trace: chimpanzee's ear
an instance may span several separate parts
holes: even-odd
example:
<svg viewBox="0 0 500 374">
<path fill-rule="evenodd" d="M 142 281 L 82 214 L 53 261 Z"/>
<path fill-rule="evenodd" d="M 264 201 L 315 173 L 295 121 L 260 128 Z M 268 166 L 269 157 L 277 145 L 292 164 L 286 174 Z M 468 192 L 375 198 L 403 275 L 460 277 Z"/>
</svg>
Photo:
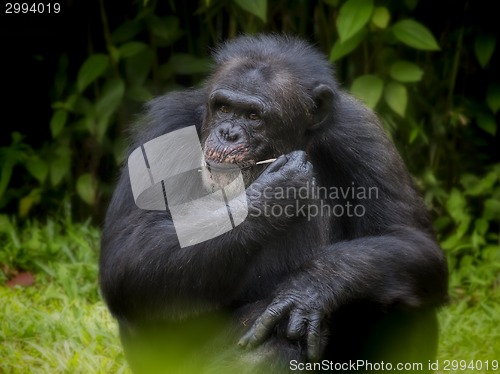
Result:
<svg viewBox="0 0 500 374">
<path fill-rule="evenodd" d="M 332 108 L 334 95 L 333 91 L 330 87 L 325 84 L 320 83 L 313 90 L 313 97 L 315 104 L 315 106 L 312 119 L 313 119 L 310 129 L 314 129 L 320 126 L 322 122 L 326 119 Z"/>
</svg>

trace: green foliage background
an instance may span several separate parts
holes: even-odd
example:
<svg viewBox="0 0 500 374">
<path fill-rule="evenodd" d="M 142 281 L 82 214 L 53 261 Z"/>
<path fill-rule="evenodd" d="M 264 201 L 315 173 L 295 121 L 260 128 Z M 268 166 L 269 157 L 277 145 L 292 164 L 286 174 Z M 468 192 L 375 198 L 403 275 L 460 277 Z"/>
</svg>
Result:
<svg viewBox="0 0 500 374">
<path fill-rule="evenodd" d="M 42 264 L 20 250 L 28 248 L 16 241 L 16 227 L 29 228 L 34 220 L 45 221 L 56 215 L 72 216 L 80 221 L 91 215 L 98 224 L 111 193 L 126 143 L 126 131 L 146 100 L 166 92 L 201 83 L 210 69 L 210 50 L 219 42 L 242 33 L 281 32 L 296 34 L 313 42 L 335 63 L 338 78 L 344 87 L 376 111 L 422 189 L 427 203 L 435 218 L 435 227 L 450 264 L 452 304 L 462 313 L 480 308 L 497 323 L 499 310 L 491 307 L 500 301 L 500 159 L 499 155 L 500 61 L 496 19 L 488 1 L 373 0 L 271 1 L 265 0 L 179 1 L 156 0 L 109 2 L 83 2 L 83 29 L 79 43 L 58 52 L 56 66 L 51 73 L 51 118 L 36 125 L 44 127 L 46 135 L 32 143 L 27 133 L 20 133 L 15 126 L 6 125 L 11 141 L 0 145 L 0 225 L 2 277 L 7 278 L 12 269 L 24 269 L 48 273 Z"/>
</svg>

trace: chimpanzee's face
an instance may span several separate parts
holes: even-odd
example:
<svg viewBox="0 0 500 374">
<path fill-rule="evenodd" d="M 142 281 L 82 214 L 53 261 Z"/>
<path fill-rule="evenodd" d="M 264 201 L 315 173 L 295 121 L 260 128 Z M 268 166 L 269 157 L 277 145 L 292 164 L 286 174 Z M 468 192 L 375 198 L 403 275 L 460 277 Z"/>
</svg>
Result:
<svg viewBox="0 0 500 374">
<path fill-rule="evenodd" d="M 269 64 L 246 61 L 236 61 L 221 67 L 215 74 L 209 87 L 206 116 L 202 129 L 202 145 L 208 169 L 203 175 L 206 186 L 222 187 L 229 183 L 235 171 L 241 170 L 246 184 L 253 182 L 267 165 L 255 165 L 257 162 L 277 157 L 296 149 L 303 149 L 305 145 L 305 130 L 308 125 L 307 112 L 297 90 L 293 90 L 293 83 L 285 72 L 280 72 Z"/>
</svg>

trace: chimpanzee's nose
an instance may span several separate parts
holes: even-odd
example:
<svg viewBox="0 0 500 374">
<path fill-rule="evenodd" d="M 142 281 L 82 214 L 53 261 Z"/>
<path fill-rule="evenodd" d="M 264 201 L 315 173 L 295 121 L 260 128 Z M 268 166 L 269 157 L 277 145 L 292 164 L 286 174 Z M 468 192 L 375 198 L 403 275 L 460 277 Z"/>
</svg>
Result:
<svg viewBox="0 0 500 374">
<path fill-rule="evenodd" d="M 224 123 L 220 125 L 218 130 L 218 134 L 221 140 L 226 142 L 233 143 L 237 142 L 241 137 L 241 129 L 239 126 L 235 126 L 229 123 Z"/>
</svg>

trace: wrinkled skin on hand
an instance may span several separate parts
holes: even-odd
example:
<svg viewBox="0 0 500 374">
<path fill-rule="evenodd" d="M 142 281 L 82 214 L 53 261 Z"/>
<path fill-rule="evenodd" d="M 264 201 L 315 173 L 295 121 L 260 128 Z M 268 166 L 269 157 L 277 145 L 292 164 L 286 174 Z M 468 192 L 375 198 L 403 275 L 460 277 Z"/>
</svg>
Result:
<svg viewBox="0 0 500 374">
<path fill-rule="evenodd" d="M 272 332 L 276 325 L 288 317 L 288 324 L 286 330 L 287 339 L 299 341 L 304 341 L 306 345 L 307 359 L 312 362 L 319 361 L 325 346 L 328 335 L 328 327 L 327 319 L 334 307 L 333 302 L 318 290 L 312 281 L 303 276 L 298 279 L 293 279 L 289 285 L 277 293 L 277 295 L 244 336 L 239 340 L 238 345 L 242 348 L 253 348 L 263 343 Z"/>
</svg>

